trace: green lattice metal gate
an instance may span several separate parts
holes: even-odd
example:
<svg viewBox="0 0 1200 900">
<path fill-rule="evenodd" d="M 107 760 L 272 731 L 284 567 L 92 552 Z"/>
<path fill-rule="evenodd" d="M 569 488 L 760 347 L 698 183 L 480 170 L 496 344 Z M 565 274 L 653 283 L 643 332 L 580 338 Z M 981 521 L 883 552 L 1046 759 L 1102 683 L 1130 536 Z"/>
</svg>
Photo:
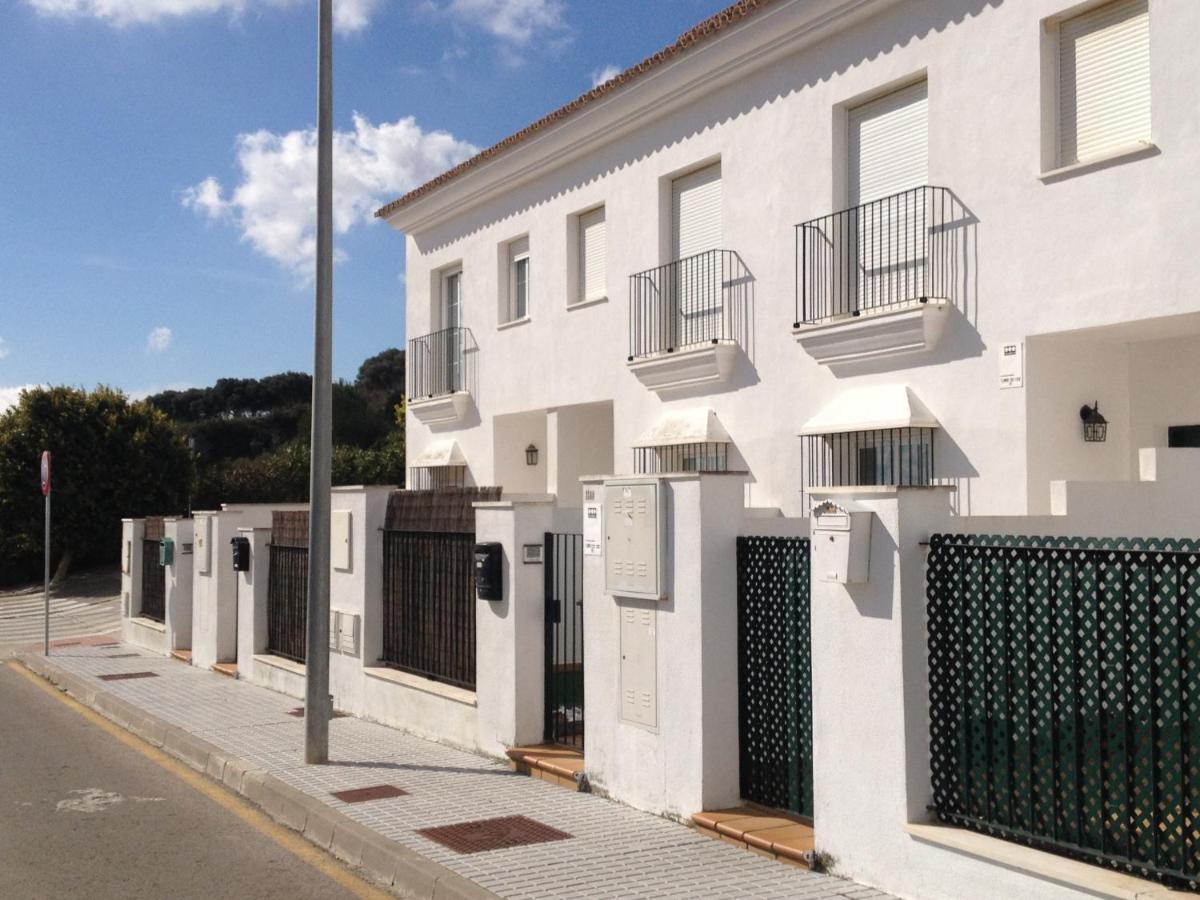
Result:
<svg viewBox="0 0 1200 900">
<path fill-rule="evenodd" d="M 737 538 L 739 675 L 740 785 L 743 799 L 809 817 L 813 816 L 812 730 L 810 636 L 809 543 L 807 539 L 751 536 Z"/>
<path fill-rule="evenodd" d="M 947 822 L 1169 882 L 1194 885 L 1200 873 L 1200 544 L 1192 541 L 1109 540 L 981 535 L 934 535 L 927 567 L 932 780 L 936 813 Z"/>
</svg>

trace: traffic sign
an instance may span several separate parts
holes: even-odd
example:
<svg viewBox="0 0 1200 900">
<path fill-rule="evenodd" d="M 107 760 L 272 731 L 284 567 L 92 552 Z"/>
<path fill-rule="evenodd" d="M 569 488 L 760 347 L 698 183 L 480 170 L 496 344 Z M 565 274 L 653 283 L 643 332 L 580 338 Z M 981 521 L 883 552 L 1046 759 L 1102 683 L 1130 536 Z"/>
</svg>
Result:
<svg viewBox="0 0 1200 900">
<path fill-rule="evenodd" d="M 50 451 L 46 450 L 41 456 L 40 476 L 41 478 L 41 490 L 44 496 L 49 496 L 51 489 L 51 456 Z"/>
</svg>

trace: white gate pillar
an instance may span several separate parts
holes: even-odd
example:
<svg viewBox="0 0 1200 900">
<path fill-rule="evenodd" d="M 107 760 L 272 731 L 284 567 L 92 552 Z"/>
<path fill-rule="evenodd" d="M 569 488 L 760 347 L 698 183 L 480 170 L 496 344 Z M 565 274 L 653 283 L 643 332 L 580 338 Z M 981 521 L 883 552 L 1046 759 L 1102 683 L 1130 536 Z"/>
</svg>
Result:
<svg viewBox="0 0 1200 900">
<path fill-rule="evenodd" d="M 189 519 L 167 519 L 164 525 L 165 536 L 174 542 L 173 561 L 167 572 L 165 591 L 165 622 L 168 650 L 190 650 L 192 638 L 193 542 L 193 521 Z"/>
<path fill-rule="evenodd" d="M 503 599 L 494 602 L 476 598 L 476 693 L 479 747 L 486 752 L 501 756 L 508 747 L 541 743 L 543 735 L 544 687 L 544 565 L 523 563 L 522 548 L 528 544 L 543 545 L 545 533 L 552 529 L 554 497 L 525 500 L 505 500 L 475 503 L 477 542 L 499 542 L 502 547 Z"/>
</svg>

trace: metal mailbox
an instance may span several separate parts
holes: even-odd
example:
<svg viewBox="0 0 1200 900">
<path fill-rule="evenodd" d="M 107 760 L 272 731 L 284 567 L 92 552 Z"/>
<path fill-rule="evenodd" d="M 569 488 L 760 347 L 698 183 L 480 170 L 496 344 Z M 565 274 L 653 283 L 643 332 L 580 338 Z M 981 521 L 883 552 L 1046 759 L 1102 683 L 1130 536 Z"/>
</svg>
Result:
<svg viewBox="0 0 1200 900">
<path fill-rule="evenodd" d="M 853 510 L 830 501 L 825 501 L 813 508 L 811 544 L 812 553 L 811 562 L 813 576 L 817 581 L 850 584 L 865 583 L 869 577 L 870 540 L 873 512 Z"/>
<path fill-rule="evenodd" d="M 474 567 L 477 595 L 479 599 L 496 602 L 503 599 L 502 567 L 502 544 L 494 542 L 476 543 L 474 550 Z"/>
</svg>

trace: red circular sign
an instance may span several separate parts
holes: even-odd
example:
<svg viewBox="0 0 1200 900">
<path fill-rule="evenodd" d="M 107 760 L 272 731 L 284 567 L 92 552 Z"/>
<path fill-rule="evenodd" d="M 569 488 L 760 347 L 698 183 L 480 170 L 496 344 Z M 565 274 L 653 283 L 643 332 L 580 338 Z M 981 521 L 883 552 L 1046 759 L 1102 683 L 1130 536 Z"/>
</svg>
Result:
<svg viewBox="0 0 1200 900">
<path fill-rule="evenodd" d="M 41 488 L 43 495 L 49 495 L 51 488 L 51 455 L 49 451 L 44 451 L 41 457 L 40 475 L 41 477 Z"/>
</svg>

